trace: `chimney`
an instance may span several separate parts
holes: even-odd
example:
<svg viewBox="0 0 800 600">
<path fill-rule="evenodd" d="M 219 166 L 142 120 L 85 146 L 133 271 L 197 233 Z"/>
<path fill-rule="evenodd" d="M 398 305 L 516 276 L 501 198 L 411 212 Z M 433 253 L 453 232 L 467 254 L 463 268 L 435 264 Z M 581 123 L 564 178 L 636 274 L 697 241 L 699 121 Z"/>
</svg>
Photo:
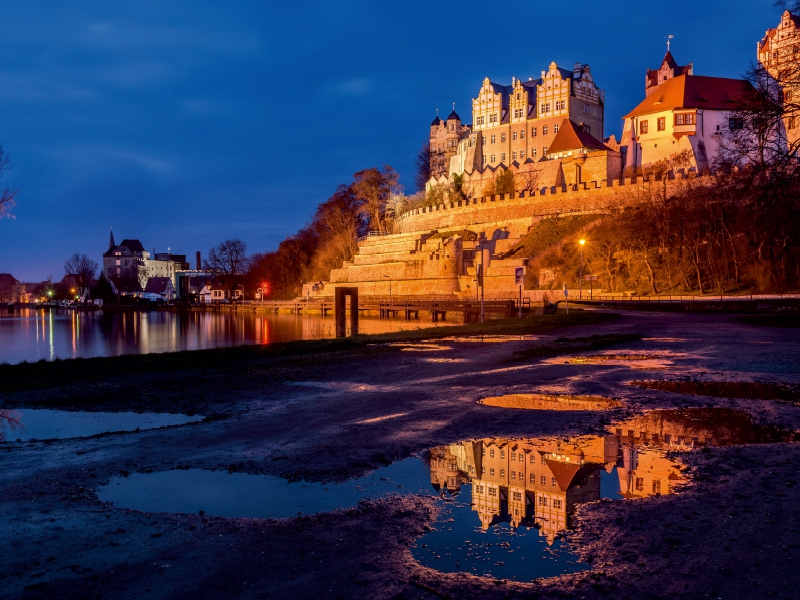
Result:
<svg viewBox="0 0 800 600">
<path fill-rule="evenodd" d="M 197 250 L 196 255 L 196 268 L 198 271 L 201 270 L 201 252 Z"/>
<path fill-rule="evenodd" d="M 573 70 L 576 77 L 579 75 L 582 69 L 582 65 L 580 62 L 576 62 L 573 66 Z"/>
</svg>

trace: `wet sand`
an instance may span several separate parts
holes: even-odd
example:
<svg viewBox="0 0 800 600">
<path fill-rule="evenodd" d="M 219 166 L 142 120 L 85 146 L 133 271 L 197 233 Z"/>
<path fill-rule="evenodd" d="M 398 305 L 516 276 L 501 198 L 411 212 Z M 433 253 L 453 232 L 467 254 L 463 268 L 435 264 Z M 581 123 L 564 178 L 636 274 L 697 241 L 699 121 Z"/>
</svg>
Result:
<svg viewBox="0 0 800 600">
<path fill-rule="evenodd" d="M 3 407 L 47 406 L 57 397 L 60 407 L 195 413 L 211 416 L 206 422 L 170 428 L 57 441 L 0 444 L 0 596 L 4 598 L 299 598 L 474 598 L 483 597 L 599 598 L 797 598 L 800 579 L 799 445 L 790 443 L 714 448 L 681 455 L 693 483 L 676 494 L 626 501 L 602 501 L 581 505 L 566 541 L 591 566 L 587 571 L 528 584 L 433 571 L 416 563 L 408 549 L 432 524 L 441 505 L 435 497 L 408 496 L 363 502 L 353 509 L 280 520 L 218 518 L 198 515 L 146 514 L 99 502 L 95 491 L 119 474 L 183 468 L 221 469 L 325 482 L 343 481 L 430 448 L 483 437 L 575 436 L 602 432 L 612 423 L 652 408 L 723 406 L 748 410 L 757 421 L 800 429 L 800 408 L 791 402 L 703 397 L 634 387 L 632 381 L 665 377 L 800 384 L 800 343 L 794 330 L 741 324 L 733 316 L 630 313 L 615 323 L 559 330 L 528 339 L 486 343 L 448 341 L 417 351 L 389 344 L 307 357 L 271 358 L 220 371 L 120 374 L 82 384 L 0 395 Z M 513 360 L 514 353 L 564 337 L 620 333 L 643 335 L 644 339 L 590 354 L 652 354 L 660 358 L 649 373 L 639 361 L 612 360 L 584 363 L 554 359 Z M 526 393 L 602 396 L 620 400 L 623 407 L 601 411 L 520 410 L 481 405 L 479 398 Z"/>
</svg>

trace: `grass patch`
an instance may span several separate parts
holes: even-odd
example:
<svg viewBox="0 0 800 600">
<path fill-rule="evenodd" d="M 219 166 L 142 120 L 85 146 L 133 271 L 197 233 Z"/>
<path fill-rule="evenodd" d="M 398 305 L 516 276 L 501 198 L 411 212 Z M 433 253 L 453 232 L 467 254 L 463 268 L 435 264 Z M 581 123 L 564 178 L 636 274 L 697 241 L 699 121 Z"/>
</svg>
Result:
<svg viewBox="0 0 800 600">
<path fill-rule="evenodd" d="M 695 380 L 653 380 L 651 381 L 634 381 L 633 384 L 641 388 L 672 392 L 689 395 L 698 395 L 722 398 L 774 400 L 797 401 L 800 394 L 800 386 L 792 386 L 781 384 L 750 382 L 703 381 Z"/>
<path fill-rule="evenodd" d="M 751 315 L 740 317 L 738 321 L 744 324 L 769 327 L 790 328 L 796 328 L 800 327 L 800 314 L 792 313 L 790 314 L 764 315 Z"/>
<path fill-rule="evenodd" d="M 639 334 L 605 334 L 586 337 L 570 338 L 559 338 L 552 343 L 540 345 L 527 349 L 515 352 L 512 356 L 511 361 L 522 361 L 541 358 L 547 358 L 575 352 L 581 352 L 605 349 L 620 344 L 640 341 L 644 337 Z"/>
<path fill-rule="evenodd" d="M 127 355 L 113 357 L 81 358 L 30 363 L 24 362 L 16 365 L 0 364 L 0 392 L 13 392 L 51 387 L 126 375 L 202 370 L 221 371 L 262 363 L 268 360 L 292 357 L 301 357 L 324 353 L 365 349 L 368 345 L 442 338 L 457 335 L 462 336 L 496 334 L 535 334 L 572 326 L 594 325 L 613 321 L 620 317 L 616 314 L 574 310 L 568 315 L 561 311 L 554 315 L 535 315 L 520 319 L 491 320 L 486 323 L 423 329 L 373 335 L 362 335 L 345 338 L 283 342 L 264 345 L 251 345 L 155 354 Z"/>
</svg>

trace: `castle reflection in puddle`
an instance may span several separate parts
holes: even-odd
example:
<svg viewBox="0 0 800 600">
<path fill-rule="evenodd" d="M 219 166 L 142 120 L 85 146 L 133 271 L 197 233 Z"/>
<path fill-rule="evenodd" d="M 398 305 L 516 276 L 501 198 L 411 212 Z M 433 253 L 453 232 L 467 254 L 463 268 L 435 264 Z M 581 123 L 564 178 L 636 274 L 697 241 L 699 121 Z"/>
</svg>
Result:
<svg viewBox="0 0 800 600">
<path fill-rule="evenodd" d="M 552 544 L 559 532 L 571 526 L 571 518 L 578 505 L 606 497 L 638 498 L 673 493 L 686 479 L 679 464 L 667 456 L 667 451 L 687 451 L 698 447 L 751 443 L 770 443 L 794 439 L 795 434 L 772 427 L 754 424 L 746 412 L 728 409 L 683 409 L 652 411 L 611 426 L 608 434 L 562 440 L 545 438 L 529 439 L 503 439 L 489 438 L 436 448 L 430 451 L 431 483 L 442 496 L 457 495 L 464 484 L 471 484 L 471 506 L 485 531 L 500 523 L 507 523 L 512 527 L 534 527 Z M 617 474 L 619 486 L 612 495 L 601 489 L 601 470 Z"/>
</svg>

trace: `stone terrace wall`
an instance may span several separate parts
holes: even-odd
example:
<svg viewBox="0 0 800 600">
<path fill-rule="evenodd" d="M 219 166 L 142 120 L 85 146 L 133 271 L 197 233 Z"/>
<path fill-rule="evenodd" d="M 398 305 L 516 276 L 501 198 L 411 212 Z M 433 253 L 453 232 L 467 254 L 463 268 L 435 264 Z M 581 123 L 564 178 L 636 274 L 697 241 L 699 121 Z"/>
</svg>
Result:
<svg viewBox="0 0 800 600">
<path fill-rule="evenodd" d="M 633 178 L 619 181 L 607 181 L 586 183 L 568 188 L 564 186 L 546 188 L 532 193 L 524 192 L 514 196 L 510 194 L 476 198 L 415 209 L 405 213 L 399 218 L 395 226 L 398 233 L 426 232 L 484 225 L 490 228 L 507 228 L 513 237 L 523 237 L 535 220 L 543 216 L 605 212 L 614 207 L 638 203 L 651 197 L 651 186 L 663 186 L 664 183 Z M 677 173 L 674 179 L 666 180 L 668 197 L 691 180 L 697 185 L 711 185 L 715 179 L 711 176 L 697 177 Z"/>
</svg>

